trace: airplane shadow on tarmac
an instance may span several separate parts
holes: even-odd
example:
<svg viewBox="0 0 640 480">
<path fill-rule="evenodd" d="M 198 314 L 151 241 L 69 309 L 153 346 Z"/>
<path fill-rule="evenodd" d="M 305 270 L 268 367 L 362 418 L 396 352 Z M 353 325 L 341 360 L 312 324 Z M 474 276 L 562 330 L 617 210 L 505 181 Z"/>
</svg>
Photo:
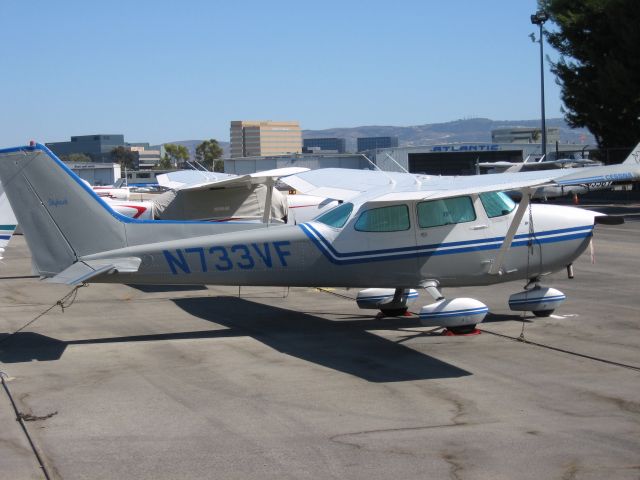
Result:
<svg viewBox="0 0 640 480">
<path fill-rule="evenodd" d="M 60 358 L 68 345 L 81 345 L 109 343 L 161 341 L 249 336 L 282 353 L 373 382 L 390 382 L 463 377 L 472 373 L 402 345 L 403 340 L 393 341 L 369 332 L 369 330 L 396 330 L 400 328 L 409 329 L 420 326 L 416 318 L 402 317 L 391 318 L 355 317 L 337 320 L 329 320 L 306 313 L 256 303 L 237 297 L 196 297 L 175 299 L 174 303 L 186 312 L 201 319 L 226 327 L 222 329 L 63 341 L 33 332 L 20 332 L 3 341 L 7 334 L 0 334 L 0 362 L 11 363 L 38 361 L 54 361 Z M 519 318 L 512 315 L 497 315 L 492 321 L 512 321 Z M 423 332 L 418 335 L 429 335 Z"/>
<path fill-rule="evenodd" d="M 414 327 L 418 325 L 416 318 L 373 318 L 349 320 L 329 320 L 301 312 L 256 303 L 236 297 L 218 297 L 214 299 L 203 297 L 173 300 L 178 306 L 193 316 L 222 325 L 242 335 L 249 336 L 282 353 L 329 368 L 356 376 L 371 382 L 389 382 L 444 378 L 455 378 L 471 374 L 469 372 L 369 332 L 366 330 L 393 330 L 404 327 Z"/>
</svg>

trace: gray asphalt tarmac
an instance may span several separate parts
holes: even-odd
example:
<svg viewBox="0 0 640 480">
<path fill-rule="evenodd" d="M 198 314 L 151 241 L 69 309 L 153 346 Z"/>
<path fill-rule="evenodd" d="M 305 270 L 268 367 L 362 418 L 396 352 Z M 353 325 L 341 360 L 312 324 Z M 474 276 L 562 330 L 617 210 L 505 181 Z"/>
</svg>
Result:
<svg viewBox="0 0 640 480">
<path fill-rule="evenodd" d="M 416 317 L 376 318 L 355 305 L 356 291 L 233 287 L 153 288 L 95 284 L 78 290 L 75 302 L 63 311 L 58 305 L 17 334 L 6 337 L 37 317 L 71 289 L 30 278 L 30 256 L 22 236 L 14 238 L 0 266 L 0 368 L 8 377 L 6 385 L 51 478 L 78 479 L 249 479 L 392 479 L 435 478 L 468 479 L 638 479 L 640 467 L 640 222 L 597 227 L 593 262 L 589 250 L 575 265 L 576 278 L 570 281 L 562 271 L 544 282 L 569 296 L 565 304 L 550 318 L 523 317 L 508 310 L 507 297 L 521 289 L 522 282 L 489 287 L 445 290 L 445 295 L 477 297 L 491 308 L 480 335 L 451 337 L 436 335 L 420 325 Z M 45 478 L 5 391 L 0 391 L 0 479 Z M 424 293 L 412 310 L 432 301 Z M 523 332 L 528 344 L 514 340 Z"/>
</svg>

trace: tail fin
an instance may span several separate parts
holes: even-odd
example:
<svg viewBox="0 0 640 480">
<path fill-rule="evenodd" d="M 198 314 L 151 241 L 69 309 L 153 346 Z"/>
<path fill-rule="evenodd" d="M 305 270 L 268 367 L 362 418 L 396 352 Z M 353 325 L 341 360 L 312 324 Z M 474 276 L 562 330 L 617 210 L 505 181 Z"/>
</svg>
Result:
<svg viewBox="0 0 640 480">
<path fill-rule="evenodd" d="M 624 164 L 640 164 L 640 143 L 638 143 L 628 156 L 623 163 Z"/>
<path fill-rule="evenodd" d="M 37 144 L 36 146 L 0 150 L 0 179 L 31 251 L 35 266 L 41 275 L 50 276 L 62 271 L 82 256 L 124 247 L 126 243 L 125 229 L 120 216 L 113 211 L 45 146 Z"/>
</svg>

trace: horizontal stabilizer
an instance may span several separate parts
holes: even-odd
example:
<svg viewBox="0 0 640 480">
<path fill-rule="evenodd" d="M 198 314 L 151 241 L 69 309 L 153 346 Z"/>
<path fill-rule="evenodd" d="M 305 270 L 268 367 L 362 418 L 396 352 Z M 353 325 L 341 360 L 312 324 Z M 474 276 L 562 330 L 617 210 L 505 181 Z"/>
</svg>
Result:
<svg viewBox="0 0 640 480">
<path fill-rule="evenodd" d="M 76 285 L 89 280 L 104 273 L 114 273 L 112 272 L 127 273 L 138 271 L 141 261 L 139 257 L 127 257 L 125 258 L 78 261 L 53 277 L 45 279 L 44 282 L 55 283 L 60 283 L 70 285 Z"/>
</svg>

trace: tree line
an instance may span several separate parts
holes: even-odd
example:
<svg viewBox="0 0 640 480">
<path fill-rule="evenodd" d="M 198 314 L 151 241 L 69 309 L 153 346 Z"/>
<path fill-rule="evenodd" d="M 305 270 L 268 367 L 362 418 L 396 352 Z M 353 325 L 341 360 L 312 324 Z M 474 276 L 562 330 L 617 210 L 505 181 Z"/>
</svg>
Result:
<svg viewBox="0 0 640 480">
<path fill-rule="evenodd" d="M 196 147 L 195 160 L 208 169 L 218 172 L 224 172 L 224 163 L 221 159 L 223 150 L 216 139 L 210 139 L 202 142 Z M 164 144 L 165 153 L 158 164 L 155 168 L 162 170 L 170 170 L 176 166 L 180 166 L 189 161 L 190 157 L 189 151 L 185 146 L 176 144 Z M 112 149 L 110 153 L 113 162 L 130 169 L 134 168 L 136 159 L 136 153 L 122 146 L 119 146 Z M 73 154 L 69 156 L 69 161 L 91 161 L 91 158 L 83 154 Z"/>
<path fill-rule="evenodd" d="M 215 139 L 211 139 L 204 141 L 197 146 L 195 152 L 195 161 L 204 166 L 209 170 L 220 172 L 224 172 L 224 163 L 221 159 L 223 153 L 223 149 Z M 188 150 L 184 145 L 170 144 L 165 144 L 165 154 L 162 158 L 158 166 L 159 169 L 170 169 L 175 165 L 179 165 L 185 163 L 191 158 Z"/>
<path fill-rule="evenodd" d="M 586 127 L 595 137 L 601 149 L 633 146 L 640 140 L 640 3 L 636 0 L 538 0 L 539 10 L 546 12 L 555 26 L 544 33 L 548 43 L 561 54 L 557 62 L 549 61 L 557 82 L 561 88 L 561 94 L 564 105 L 563 110 L 567 123 L 573 127 Z"/>
</svg>

